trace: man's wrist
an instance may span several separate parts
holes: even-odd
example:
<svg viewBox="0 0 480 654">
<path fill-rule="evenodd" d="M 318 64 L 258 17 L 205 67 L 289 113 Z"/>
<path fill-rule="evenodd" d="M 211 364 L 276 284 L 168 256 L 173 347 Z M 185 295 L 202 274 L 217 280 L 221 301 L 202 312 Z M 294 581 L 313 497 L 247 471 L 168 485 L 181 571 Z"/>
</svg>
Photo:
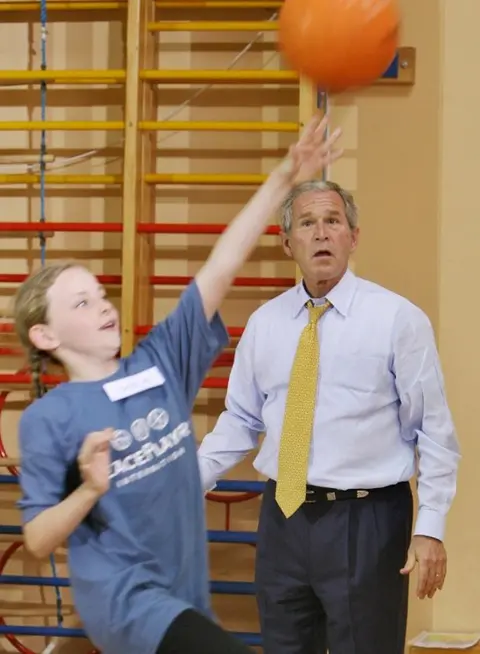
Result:
<svg viewBox="0 0 480 654">
<path fill-rule="evenodd" d="M 446 521 L 446 516 L 437 511 L 422 506 L 419 510 L 413 533 L 414 536 L 426 536 L 443 542 L 445 533 Z"/>
</svg>

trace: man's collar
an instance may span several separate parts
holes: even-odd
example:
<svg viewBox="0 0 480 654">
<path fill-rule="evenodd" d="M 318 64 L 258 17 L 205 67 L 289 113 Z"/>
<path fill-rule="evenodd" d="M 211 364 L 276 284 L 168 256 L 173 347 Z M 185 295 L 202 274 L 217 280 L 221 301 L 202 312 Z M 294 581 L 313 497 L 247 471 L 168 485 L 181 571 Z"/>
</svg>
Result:
<svg viewBox="0 0 480 654">
<path fill-rule="evenodd" d="M 324 298 L 318 299 L 322 301 L 328 300 L 339 313 L 345 317 L 347 316 L 357 287 L 357 278 L 351 270 L 347 269 L 346 273 L 332 290 Z M 303 278 L 297 285 L 293 301 L 293 310 L 292 315 L 295 319 L 305 306 L 309 299 L 312 299 L 306 289 Z"/>
</svg>

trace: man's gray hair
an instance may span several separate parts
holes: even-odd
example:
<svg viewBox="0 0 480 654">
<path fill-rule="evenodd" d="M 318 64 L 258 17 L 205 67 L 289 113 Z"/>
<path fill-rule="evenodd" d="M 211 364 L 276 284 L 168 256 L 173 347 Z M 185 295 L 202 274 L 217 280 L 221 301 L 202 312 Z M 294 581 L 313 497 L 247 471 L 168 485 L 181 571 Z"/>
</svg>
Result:
<svg viewBox="0 0 480 654">
<path fill-rule="evenodd" d="M 292 190 L 284 201 L 280 210 L 280 225 L 283 232 L 288 233 L 291 229 L 293 221 L 293 206 L 296 199 L 301 195 L 308 192 L 313 191 L 325 192 L 332 191 L 336 192 L 341 198 L 344 204 L 346 217 L 349 225 L 351 229 L 356 228 L 358 223 L 358 209 L 352 195 L 335 182 L 319 180 L 310 180 L 302 183 L 293 188 Z"/>
</svg>

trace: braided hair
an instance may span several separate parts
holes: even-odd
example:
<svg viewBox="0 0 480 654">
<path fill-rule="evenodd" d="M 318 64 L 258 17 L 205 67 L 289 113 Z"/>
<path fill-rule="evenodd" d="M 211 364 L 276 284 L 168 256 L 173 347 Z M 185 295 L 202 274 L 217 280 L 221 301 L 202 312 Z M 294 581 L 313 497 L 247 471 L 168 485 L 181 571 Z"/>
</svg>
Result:
<svg viewBox="0 0 480 654">
<path fill-rule="evenodd" d="M 32 390 L 33 398 L 38 399 L 42 397 L 47 391 L 46 385 L 42 382 L 42 375 L 45 371 L 45 366 L 49 357 L 43 351 L 31 346 L 29 350 L 29 360 L 32 382 Z"/>
<path fill-rule="evenodd" d="M 48 362 L 58 363 L 51 353 L 36 348 L 30 340 L 30 329 L 36 325 L 48 325 L 48 291 L 62 272 L 73 267 L 78 267 L 77 263 L 65 263 L 63 264 L 55 264 L 44 267 L 29 277 L 19 288 L 15 298 L 14 309 L 14 316 L 16 331 L 23 347 L 28 354 L 31 372 L 33 397 L 37 399 L 43 397 L 48 390 L 42 380 L 42 376 Z M 77 460 L 73 459 L 68 466 L 65 477 L 64 498 L 69 495 L 83 483 Z M 97 532 L 105 528 L 105 523 L 95 506 L 83 521 L 92 529 Z"/>
<path fill-rule="evenodd" d="M 40 398 L 45 394 L 46 388 L 42 381 L 41 377 L 45 370 L 46 363 L 53 358 L 50 354 L 36 348 L 30 340 L 30 330 L 34 325 L 48 324 L 48 300 L 47 293 L 60 274 L 64 271 L 76 265 L 72 263 L 64 263 L 43 267 L 38 271 L 30 276 L 19 288 L 15 297 L 14 306 L 14 316 L 16 331 L 21 343 L 28 355 L 32 379 L 32 390 L 34 398 Z"/>
</svg>

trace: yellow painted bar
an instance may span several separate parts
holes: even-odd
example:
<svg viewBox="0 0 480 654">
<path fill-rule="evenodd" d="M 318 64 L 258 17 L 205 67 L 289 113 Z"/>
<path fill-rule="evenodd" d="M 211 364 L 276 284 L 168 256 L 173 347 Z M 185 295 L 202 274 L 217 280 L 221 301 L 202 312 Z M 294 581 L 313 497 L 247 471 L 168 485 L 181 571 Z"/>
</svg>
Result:
<svg viewBox="0 0 480 654">
<path fill-rule="evenodd" d="M 120 80 L 116 78 L 106 78 L 101 80 L 101 81 L 94 77 L 95 78 L 83 78 L 80 80 L 72 83 L 76 84 L 95 85 L 95 84 L 112 85 L 123 84 L 123 80 Z M 54 84 L 65 85 L 71 83 L 71 80 L 68 78 L 62 78 L 55 79 Z"/>
<path fill-rule="evenodd" d="M 165 21 L 150 23 L 147 30 L 154 32 L 166 31 L 170 32 L 199 31 L 278 31 L 278 21 L 218 21 Z"/>
<path fill-rule="evenodd" d="M 294 122 L 257 122 L 253 121 L 247 122 L 197 121 L 139 121 L 138 128 L 144 131 L 221 131 L 244 132 L 297 132 L 298 124 Z M 0 121 L 0 131 L 37 131 L 41 130 L 52 131 L 120 131 L 124 129 L 124 121 Z"/>
<path fill-rule="evenodd" d="M 146 70 L 140 71 L 140 75 L 141 79 L 162 83 L 213 83 L 217 82 L 230 83 L 238 82 L 249 83 L 293 83 L 298 82 L 298 75 L 295 71 L 263 70 L 183 70 Z"/>
<path fill-rule="evenodd" d="M 91 175 L 85 174 L 81 175 L 69 174 L 71 175 L 51 174 L 44 175 L 45 183 L 50 184 L 64 185 L 71 184 L 75 185 L 79 184 L 92 185 L 109 185 L 122 183 L 122 176 L 116 175 Z M 40 182 L 40 175 L 36 174 L 19 174 L 14 173 L 10 174 L 0 174 L 0 185 L 21 184 L 34 184 Z"/>
<path fill-rule="evenodd" d="M 210 185 L 257 185 L 261 184 L 266 180 L 267 176 L 262 174 L 197 174 L 193 173 L 181 174 L 150 173 L 145 175 L 145 180 L 147 183 L 160 184 L 187 184 Z"/>
<path fill-rule="evenodd" d="M 286 70 L 210 70 L 206 69 L 190 70 L 169 70 L 147 69 L 140 71 L 140 79 L 152 82 L 169 84 L 200 83 L 227 83 L 294 84 L 299 82 L 299 76 L 296 71 Z M 64 71 L 44 70 L 0 70 L 0 84 L 40 83 L 42 81 L 59 84 L 116 84 L 125 82 L 125 70 L 70 70 Z M 381 78 L 374 84 L 392 85 L 413 84 L 415 77 L 415 49 L 408 47 L 399 48 L 399 53 L 402 63 L 398 79 Z"/>
<path fill-rule="evenodd" d="M 243 9 L 256 8 L 266 9 L 273 8 L 280 8 L 283 2 L 276 0 L 195 0 L 156 0 L 156 7 L 164 9 L 167 8 L 223 8 Z"/>
<path fill-rule="evenodd" d="M 124 121 L 0 121 L 0 131 L 35 131 L 39 130 L 54 131 L 95 131 L 104 130 L 108 131 L 123 130 L 124 126 Z"/>
<path fill-rule="evenodd" d="M 36 82 L 40 83 L 43 81 L 54 83 L 74 83 L 78 84 L 87 83 L 102 83 L 100 84 L 124 82 L 125 78 L 125 70 L 65 70 L 61 71 L 57 70 L 0 70 L 0 83 L 31 83 Z"/>
<path fill-rule="evenodd" d="M 124 9 L 128 6 L 126 2 L 91 1 L 91 2 L 86 1 L 82 2 L 73 0 L 74 1 L 61 1 L 47 2 L 47 11 L 67 11 L 90 10 L 107 10 Z M 40 2 L 0 2 L 0 12 L 22 12 L 39 11 L 40 6 Z"/>
<path fill-rule="evenodd" d="M 167 83 L 221 82 L 226 83 L 240 82 L 261 83 L 292 83 L 298 81 L 298 74 L 294 71 L 261 70 L 161 70 L 140 70 L 140 78 L 144 80 Z M 54 83 L 94 84 L 117 83 L 125 81 L 125 70 L 72 70 L 62 71 L 48 70 L 44 71 L 40 70 L 0 70 L 0 83 L 31 83 L 44 81 Z"/>
<path fill-rule="evenodd" d="M 156 7 L 164 9 L 193 8 L 238 9 L 275 9 L 282 7 L 282 2 L 275 0 L 203 0 L 199 1 L 193 0 L 159 0 L 155 3 Z M 127 9 L 128 2 L 102 0 L 96 1 L 66 0 L 54 1 L 47 2 L 47 11 L 108 10 Z M 40 5 L 40 1 L 32 1 L 4 2 L 0 1 L 0 12 L 18 12 L 39 11 Z"/>
<path fill-rule="evenodd" d="M 293 122 L 238 122 L 204 121 L 140 121 L 139 126 L 140 130 L 163 131 L 214 131 L 251 132 L 297 132 L 299 125 Z"/>
</svg>

